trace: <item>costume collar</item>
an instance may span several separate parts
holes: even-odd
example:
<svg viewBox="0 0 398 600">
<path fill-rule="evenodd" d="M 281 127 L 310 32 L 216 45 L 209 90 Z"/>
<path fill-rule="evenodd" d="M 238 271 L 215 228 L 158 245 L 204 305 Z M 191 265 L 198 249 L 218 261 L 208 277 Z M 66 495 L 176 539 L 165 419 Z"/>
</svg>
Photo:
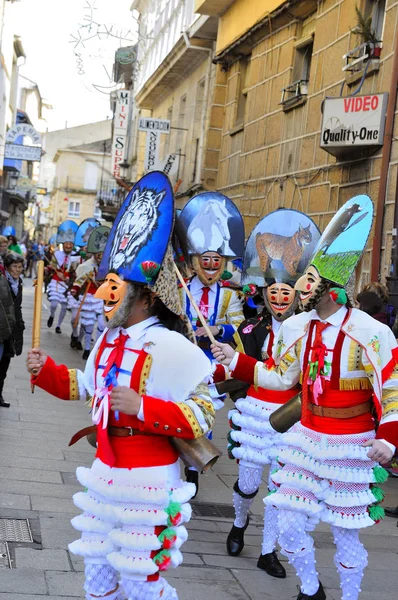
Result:
<svg viewBox="0 0 398 600">
<path fill-rule="evenodd" d="M 109 336 L 108 341 L 112 343 L 116 339 L 120 333 L 124 335 L 128 335 L 130 339 L 134 342 L 139 340 L 143 335 L 148 328 L 159 323 L 158 317 L 150 317 L 142 321 L 127 328 L 127 329 L 120 327 L 109 330 Z"/>
<path fill-rule="evenodd" d="M 333 326 L 340 327 L 344 321 L 348 310 L 345 306 L 341 306 L 341 308 L 332 315 L 326 319 L 322 320 L 314 308 L 311 312 L 311 320 L 319 320 L 328 323 Z"/>
<path fill-rule="evenodd" d="M 218 283 L 216 282 L 212 285 L 206 286 L 201 282 L 198 276 L 194 276 L 194 277 L 191 281 L 190 285 L 190 289 L 191 293 L 194 293 L 203 289 L 203 287 L 209 287 L 210 290 L 216 294 L 217 290 Z"/>
</svg>

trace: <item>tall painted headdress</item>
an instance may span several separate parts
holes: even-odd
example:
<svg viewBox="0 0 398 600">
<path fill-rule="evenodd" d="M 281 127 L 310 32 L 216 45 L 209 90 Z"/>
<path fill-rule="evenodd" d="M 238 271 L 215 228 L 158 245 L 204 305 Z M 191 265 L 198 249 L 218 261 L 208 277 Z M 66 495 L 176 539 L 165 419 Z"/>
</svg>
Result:
<svg viewBox="0 0 398 600">
<path fill-rule="evenodd" d="M 300 211 L 280 208 L 261 219 L 250 235 L 246 245 L 243 263 L 242 280 L 242 285 L 254 284 L 259 287 L 265 287 L 274 283 L 286 283 L 293 287 L 296 281 L 304 271 L 321 235 L 317 225 L 306 215 Z"/>
<path fill-rule="evenodd" d="M 106 226 L 99 226 L 94 229 L 90 234 L 87 244 L 87 252 L 91 254 L 103 253 L 106 247 L 107 242 L 110 234 L 111 228 Z"/>
<path fill-rule="evenodd" d="M 322 235 L 308 263 L 315 267 L 322 278 L 340 287 L 345 287 L 354 271 L 365 249 L 371 230 L 374 212 L 374 207 L 371 198 L 365 195 L 357 195 L 344 204 L 332 219 Z"/>
<path fill-rule="evenodd" d="M 191 254 L 200 255 L 207 251 L 217 252 L 221 257 L 234 258 L 243 257 L 244 247 L 244 226 L 242 217 L 237 207 L 229 198 L 218 192 L 205 192 L 192 197 L 181 212 L 179 218 L 187 234 Z"/>
<path fill-rule="evenodd" d="M 119 211 L 108 238 L 98 273 L 98 279 L 104 279 L 109 272 L 115 273 L 123 280 L 145 285 L 150 288 L 171 311 L 179 315 L 183 312 L 179 300 L 176 280 L 171 239 L 174 223 L 174 198 L 172 186 L 167 176 L 159 171 L 153 171 L 141 178 L 129 193 Z"/>
<path fill-rule="evenodd" d="M 81 222 L 77 230 L 75 238 L 75 245 L 79 247 L 83 247 L 87 245 L 90 235 L 93 230 L 101 225 L 101 224 L 97 219 L 93 218 L 87 218 Z"/>
<path fill-rule="evenodd" d="M 69 242 L 74 243 L 75 241 L 75 236 L 78 229 L 78 224 L 71 220 L 66 220 L 60 224 L 57 231 L 56 239 L 56 243 L 61 244 Z"/>
</svg>

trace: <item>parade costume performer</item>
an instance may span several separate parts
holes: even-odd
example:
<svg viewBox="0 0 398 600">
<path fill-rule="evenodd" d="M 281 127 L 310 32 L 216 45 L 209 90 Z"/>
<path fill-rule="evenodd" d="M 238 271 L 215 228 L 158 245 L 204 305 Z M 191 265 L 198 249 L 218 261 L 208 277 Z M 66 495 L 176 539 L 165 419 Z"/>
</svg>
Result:
<svg viewBox="0 0 398 600">
<path fill-rule="evenodd" d="M 242 323 L 234 337 L 238 349 L 254 359 L 266 361 L 271 366 L 275 344 L 282 322 L 295 313 L 298 305 L 298 297 L 293 287 L 304 270 L 320 237 L 320 233 L 315 223 L 304 214 L 294 210 L 279 209 L 263 218 L 251 233 L 246 246 L 242 274 L 242 284 L 254 293 L 257 288 L 261 290 L 265 306 L 262 314 Z M 297 394 L 299 386 L 283 392 L 250 385 L 246 396 L 235 401 L 235 408 L 228 414 L 233 429 L 228 436 L 229 444 L 228 452 L 231 458 L 236 458 L 239 464 L 239 477 L 234 486 L 233 499 L 235 510 L 235 521 L 227 539 L 227 553 L 236 557 L 244 548 L 244 534 L 249 522 L 248 513 L 261 484 L 264 465 L 270 465 L 269 490 L 276 490 L 271 475 L 277 465 L 276 458 L 283 443 L 281 437 L 270 425 L 269 418 L 273 412 Z M 257 565 L 271 575 L 277 577 L 285 577 L 286 573 L 275 552 L 278 534 L 277 511 L 272 505 L 265 508 L 262 550 Z"/>
<path fill-rule="evenodd" d="M 347 297 L 344 289 L 364 250 L 372 224 L 373 204 L 368 196 L 357 196 L 345 204 L 334 217 L 322 236 L 305 272 L 296 285 L 301 301 L 307 312 L 292 317 L 283 323 L 277 342 L 275 370 L 267 370 L 266 365 L 242 354 L 232 354 L 230 347 L 214 348 L 214 355 L 230 367 L 234 377 L 260 386 L 278 390 L 287 390 L 298 384 L 302 373 L 302 419 L 282 439 L 289 447 L 282 448 L 278 456 L 279 468 L 271 477 L 278 489 L 265 499 L 265 505 L 278 507 L 279 544 L 302 581 L 298 600 L 324 600 L 326 596 L 316 571 L 313 539 L 307 532 L 320 520 L 331 524 L 336 547 L 335 562 L 340 578 L 343 600 L 357 600 L 364 569 L 367 564 L 367 553 L 359 539 L 359 530 L 372 525 L 383 517 L 384 511 L 379 505 L 384 494 L 377 484 L 385 481 L 388 473 L 377 463 L 388 463 L 398 443 L 398 366 L 398 347 L 390 329 L 361 311 L 344 306 Z M 373 413 L 379 424 L 376 435 Z"/>
<path fill-rule="evenodd" d="M 177 593 L 160 574 L 172 566 L 177 566 L 182 560 L 180 549 L 188 534 L 183 524 L 190 520 L 191 509 L 188 503 L 195 490 L 193 485 L 182 481 L 179 474 L 178 453 L 171 441 L 172 437 L 191 439 L 199 437 L 212 426 L 214 411 L 205 381 L 211 374 L 211 364 L 199 348 L 176 330 L 185 328 L 176 281 L 170 237 L 174 219 L 173 194 L 169 180 L 162 172 L 151 172 L 136 184 L 121 208 L 112 229 L 98 275 L 105 279 L 96 296 L 103 299 L 108 327 L 89 356 L 84 373 L 57 365 L 48 357 L 38 375 L 32 379 L 34 384 L 64 399 L 84 399 L 87 393 L 93 396 L 93 420 L 97 425 L 98 450 L 92 468 L 78 468 L 77 477 L 85 489 L 74 496 L 74 502 L 84 513 L 72 520 L 75 528 L 82 532 L 82 538 L 70 545 L 71 552 L 84 556 L 86 581 L 85 588 L 87 600 L 99 597 L 109 600 L 177 600 Z M 28 366 L 31 371 L 41 365 L 45 358 L 40 350 L 29 353 Z"/>
<path fill-rule="evenodd" d="M 186 231 L 194 276 L 188 283 L 188 289 L 216 339 L 225 342 L 230 342 L 240 323 L 244 320 L 242 300 L 238 291 L 222 284 L 221 280 L 226 268 L 227 258 L 234 259 L 244 256 L 244 226 L 242 216 L 233 202 L 227 197 L 217 192 L 205 192 L 193 197 L 185 206 L 179 216 L 179 222 Z M 209 340 L 186 293 L 180 288 L 183 309 L 194 329 L 198 344 L 209 359 L 213 361 Z M 195 483 L 198 491 L 198 474 L 194 467 L 186 468 L 187 481 Z M 213 398 L 216 410 L 223 406 L 223 401 L 215 394 Z M 211 431 L 208 436 L 211 440 Z"/>
<path fill-rule="evenodd" d="M 51 274 L 51 280 L 47 288 L 47 292 L 50 303 L 50 316 L 47 322 L 47 327 L 52 327 L 56 311 L 58 305 L 60 305 L 60 311 L 57 326 L 55 332 L 61 334 L 60 328 L 66 314 L 67 308 L 67 296 L 68 290 L 71 286 L 76 269 L 78 265 L 78 258 L 72 255 L 74 245 L 75 235 L 79 225 L 70 220 L 65 220 L 58 228 L 56 242 L 58 244 L 62 244 L 63 250 L 56 250 L 50 265 L 46 268 L 47 274 Z"/>
<path fill-rule="evenodd" d="M 87 252 L 93 256 L 77 268 L 75 281 L 71 293 L 77 306 L 72 311 L 73 318 L 72 323 L 73 330 L 71 341 L 71 346 L 76 348 L 79 341 L 84 337 L 84 351 L 82 357 L 85 361 L 90 353 L 91 345 L 91 341 L 95 325 L 97 328 L 97 339 L 103 333 L 105 326 L 105 322 L 103 310 L 103 299 L 94 297 L 99 286 L 97 279 L 98 270 L 106 245 L 110 232 L 110 228 L 105 226 L 101 226 L 92 230 L 87 246 Z M 80 331 L 79 336 L 76 335 L 79 321 L 80 323 Z"/>
<path fill-rule="evenodd" d="M 179 220 L 187 234 L 190 249 L 192 265 L 195 275 L 187 285 L 202 314 L 208 322 L 210 330 L 217 339 L 223 342 L 230 342 L 240 323 L 244 320 L 241 297 L 236 290 L 222 284 L 222 279 L 228 258 L 235 259 L 244 255 L 244 226 L 242 216 L 233 202 L 225 196 L 217 192 L 205 192 L 195 196 L 187 203 L 179 216 Z M 209 358 L 213 360 L 210 348 L 210 342 L 186 294 L 181 288 L 183 307 L 196 333 L 198 344 Z"/>
<path fill-rule="evenodd" d="M 74 240 L 74 246 L 82 249 L 74 254 L 74 260 L 78 266 L 76 268 L 76 279 L 80 276 L 80 283 L 75 280 L 74 284 L 67 293 L 67 306 L 71 313 L 71 320 L 72 332 L 70 346 L 79 350 L 83 349 L 81 341 L 84 335 L 84 329 L 81 328 L 79 336 L 79 322 L 81 299 L 79 296 L 79 292 L 85 281 L 82 277 L 86 269 L 78 275 L 77 269 L 81 267 L 86 260 L 86 256 L 87 252 L 82 252 L 83 249 L 87 249 L 88 240 L 92 232 L 101 225 L 97 219 L 89 218 L 81 222 L 76 232 Z M 89 290 L 91 295 L 95 294 L 96 289 Z M 100 260 L 94 262 L 97 266 L 97 271 Z M 91 343 L 91 336 L 90 343 L 88 348 L 90 349 Z M 99 306 L 98 300 L 96 305 Z"/>
</svg>

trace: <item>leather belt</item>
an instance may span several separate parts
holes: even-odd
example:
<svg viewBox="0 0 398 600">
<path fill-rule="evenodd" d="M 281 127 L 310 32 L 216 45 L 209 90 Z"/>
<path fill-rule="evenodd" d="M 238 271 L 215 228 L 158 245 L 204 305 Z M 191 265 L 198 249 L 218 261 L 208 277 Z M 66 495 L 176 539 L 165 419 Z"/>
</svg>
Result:
<svg viewBox="0 0 398 600">
<path fill-rule="evenodd" d="M 118 437 L 131 437 L 137 435 L 152 436 L 157 434 L 142 431 L 131 427 L 120 427 L 108 426 L 108 435 Z M 96 433 L 97 429 L 97 425 L 93 425 L 82 429 L 75 433 L 72 437 L 68 445 L 71 446 L 73 445 L 82 438 L 88 435 Z"/>
<path fill-rule="evenodd" d="M 308 410 L 315 416 L 335 418 L 340 419 L 344 419 L 356 417 L 367 413 L 371 411 L 372 407 L 372 402 L 373 401 L 369 400 L 365 402 L 354 406 L 344 408 L 326 407 L 317 405 L 310 403 L 308 405 Z"/>
</svg>

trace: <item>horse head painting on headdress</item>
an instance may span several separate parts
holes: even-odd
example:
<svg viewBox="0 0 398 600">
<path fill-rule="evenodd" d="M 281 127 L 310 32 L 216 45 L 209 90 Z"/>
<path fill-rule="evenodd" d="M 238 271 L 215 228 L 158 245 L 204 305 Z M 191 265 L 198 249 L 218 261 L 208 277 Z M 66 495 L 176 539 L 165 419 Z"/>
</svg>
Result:
<svg viewBox="0 0 398 600">
<path fill-rule="evenodd" d="M 221 202 L 212 200 L 208 200 L 202 207 L 200 211 L 192 220 L 188 228 L 187 234 L 194 248 L 196 253 L 201 254 L 207 251 L 213 251 L 217 252 L 222 256 L 236 256 L 230 246 L 230 242 L 231 234 L 228 225 L 228 219 L 233 216 L 228 212 L 225 201 Z"/>
</svg>

